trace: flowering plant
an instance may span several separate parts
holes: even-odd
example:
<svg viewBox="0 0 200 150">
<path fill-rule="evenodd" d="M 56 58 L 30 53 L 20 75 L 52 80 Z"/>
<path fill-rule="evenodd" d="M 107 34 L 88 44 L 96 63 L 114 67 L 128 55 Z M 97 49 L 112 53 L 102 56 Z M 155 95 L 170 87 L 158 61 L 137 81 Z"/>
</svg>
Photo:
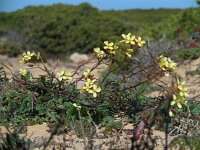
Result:
<svg viewBox="0 0 200 150">
<path fill-rule="evenodd" d="M 79 64 L 76 69 L 70 72 L 65 68 L 59 71 L 54 68 L 48 68 L 42 60 L 42 56 L 38 53 L 28 51 L 22 54 L 22 58 L 21 62 L 25 65 L 30 63 L 33 65 L 28 67 L 29 70 L 21 69 L 18 76 L 13 74 L 13 80 L 8 80 L 7 84 L 13 86 L 10 90 L 1 90 L 6 92 L 2 94 L 5 101 L 1 105 L 5 108 L 0 111 L 1 116 L 0 119 L 0 124 L 8 120 L 13 123 L 19 123 L 22 117 L 32 123 L 32 119 L 36 122 L 44 122 L 48 120 L 53 124 L 63 128 L 72 122 L 80 121 L 81 130 L 83 131 L 82 136 L 85 137 L 85 129 L 89 126 L 95 126 L 97 131 L 103 124 L 111 134 L 113 131 L 122 130 L 124 122 L 116 121 L 116 116 L 122 115 L 124 118 L 128 116 L 133 120 L 139 120 L 140 122 L 136 128 L 134 134 L 136 142 L 140 138 L 145 128 L 150 128 L 154 125 L 162 126 L 165 122 L 166 134 L 168 134 L 168 126 L 180 113 L 185 114 L 189 113 L 188 90 L 185 82 L 175 77 L 178 64 L 170 58 L 161 55 L 154 59 L 150 60 L 148 64 L 136 63 L 133 61 L 137 54 L 141 52 L 145 42 L 141 37 L 129 33 L 127 34 L 122 34 L 122 40 L 115 42 L 103 41 L 103 47 L 94 48 L 94 56 L 90 59 Z M 156 83 L 162 89 L 155 99 L 155 97 L 148 96 L 147 92 L 153 89 L 152 82 L 160 81 L 163 72 L 168 79 L 173 78 L 177 83 L 170 86 L 163 85 Z M 32 75 L 30 67 L 41 69 L 45 74 L 38 76 Z M 107 67 L 100 74 L 95 74 L 103 64 Z M 86 67 L 90 62 L 95 62 L 92 67 Z M 18 115 L 18 120 L 11 118 Z M 129 65 L 125 64 L 128 59 Z M 75 130 L 72 125 L 70 129 Z M 121 60 L 118 56 L 123 56 Z M 83 122 L 88 124 L 84 126 Z M 61 122 L 63 124 L 56 125 Z"/>
</svg>

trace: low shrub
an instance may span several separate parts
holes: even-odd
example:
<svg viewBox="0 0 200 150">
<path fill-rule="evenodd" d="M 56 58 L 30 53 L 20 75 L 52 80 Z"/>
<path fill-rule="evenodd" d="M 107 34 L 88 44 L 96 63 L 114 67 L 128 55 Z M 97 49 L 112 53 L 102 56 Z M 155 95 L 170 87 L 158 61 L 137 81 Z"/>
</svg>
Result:
<svg viewBox="0 0 200 150">
<path fill-rule="evenodd" d="M 22 52 L 23 48 L 19 42 L 10 41 L 6 41 L 6 42 L 1 43 L 0 48 L 0 54 L 6 54 L 10 56 L 16 56 Z"/>
<path fill-rule="evenodd" d="M 22 64 L 38 68 L 45 71 L 45 75 L 36 77 L 32 75 L 30 70 L 26 70 L 20 69 L 18 74 L 13 74 L 13 78 L 4 80 L 5 76 L 2 76 L 2 84 L 0 104 L 2 109 L 0 111 L 0 123 L 8 128 L 14 126 L 19 128 L 25 125 L 46 122 L 51 128 L 51 135 L 47 143 L 44 143 L 44 149 L 47 148 L 54 135 L 66 132 L 72 131 L 81 138 L 84 138 L 85 147 L 89 146 L 92 147 L 93 143 L 92 139 L 97 131 L 104 126 L 108 135 L 114 131 L 121 131 L 124 125 L 123 121 L 116 118 L 120 114 L 133 122 L 139 123 L 134 132 L 132 143 L 132 150 L 134 147 L 134 143 L 145 133 L 144 129 L 148 129 L 147 138 L 151 139 L 151 130 L 153 126 L 164 131 L 166 135 L 172 132 L 176 127 L 176 123 L 183 124 L 189 124 L 188 118 L 192 120 L 199 120 L 198 116 L 199 112 L 190 105 L 187 100 L 188 94 L 187 88 L 184 81 L 174 77 L 174 81 L 171 87 L 160 85 L 157 86 L 161 88 L 160 97 L 151 97 L 147 96 L 148 90 L 152 89 L 150 82 L 158 79 L 161 75 L 170 76 L 175 74 L 177 64 L 171 59 L 162 55 L 150 61 L 149 65 L 143 65 L 139 63 L 133 64 L 129 67 L 128 72 L 125 72 L 124 65 L 126 59 L 130 59 L 135 53 L 139 52 L 145 43 L 141 37 L 129 34 L 122 34 L 122 39 L 116 43 L 108 41 L 104 42 L 103 47 L 94 48 L 95 57 L 90 60 L 82 62 L 75 71 L 71 72 L 64 69 L 56 72 L 52 69 L 48 69 L 43 62 L 43 58 L 39 53 L 27 51 L 23 53 L 20 61 Z M 96 77 L 92 72 L 102 64 L 105 64 L 109 67 L 102 73 L 100 77 Z M 138 144 L 148 147 L 153 147 L 147 143 L 148 139 L 143 138 Z M 85 64 L 95 60 L 96 64 L 90 68 L 85 68 Z M 78 89 L 78 84 L 82 82 L 82 86 Z M 166 141 L 165 146 L 170 145 Z M 85 72 L 81 72 L 82 68 Z M 119 74 L 116 74 L 116 69 Z M 185 130 L 183 127 L 183 133 Z"/>
<path fill-rule="evenodd" d="M 191 33 L 197 32 L 197 28 L 200 24 L 200 22 L 198 18 L 200 17 L 200 9 L 198 8 L 194 8 L 196 9 L 188 9 L 181 12 L 159 23 L 154 26 L 149 28 L 142 33 L 150 38 L 157 39 L 163 38 L 161 37 L 164 35 L 165 35 L 170 39 L 175 39 L 178 35 L 182 34 L 180 35 L 187 37 L 191 35 Z"/>
<path fill-rule="evenodd" d="M 181 49 L 179 50 L 174 52 L 175 56 L 179 57 L 177 58 L 186 59 L 196 59 L 200 57 L 200 48 L 189 48 L 187 49 Z"/>
</svg>

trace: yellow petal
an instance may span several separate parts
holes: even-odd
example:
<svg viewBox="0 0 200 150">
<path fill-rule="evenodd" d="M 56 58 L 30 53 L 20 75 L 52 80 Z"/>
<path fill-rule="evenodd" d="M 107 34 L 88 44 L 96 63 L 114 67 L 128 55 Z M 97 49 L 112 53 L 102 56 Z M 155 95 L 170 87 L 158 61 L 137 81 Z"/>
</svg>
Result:
<svg viewBox="0 0 200 150">
<path fill-rule="evenodd" d="M 178 108 L 180 108 L 181 110 L 182 106 L 178 101 L 177 104 Z"/>
<path fill-rule="evenodd" d="M 169 73 L 165 73 L 167 72 L 163 73 L 166 75 L 164 76 L 169 76 Z"/>
<path fill-rule="evenodd" d="M 107 45 L 109 44 L 108 41 L 104 41 L 104 44 Z"/>
<path fill-rule="evenodd" d="M 91 94 L 95 92 L 91 89 L 87 92 L 90 93 L 91 93 Z"/>
<path fill-rule="evenodd" d="M 170 105 L 174 105 L 176 102 L 175 101 L 171 101 Z"/>
<path fill-rule="evenodd" d="M 97 93 L 93 93 L 93 97 L 97 97 Z"/>
<path fill-rule="evenodd" d="M 173 112 L 170 110 L 169 112 L 169 116 L 172 117 L 173 116 Z"/>
<path fill-rule="evenodd" d="M 173 94 L 173 100 L 176 100 L 177 99 L 176 95 Z"/>
<path fill-rule="evenodd" d="M 125 40 L 126 36 L 125 33 L 124 35 L 123 33 L 122 36 Z"/>
<path fill-rule="evenodd" d="M 101 92 L 101 88 L 99 86 L 96 90 L 96 92 Z"/>
</svg>

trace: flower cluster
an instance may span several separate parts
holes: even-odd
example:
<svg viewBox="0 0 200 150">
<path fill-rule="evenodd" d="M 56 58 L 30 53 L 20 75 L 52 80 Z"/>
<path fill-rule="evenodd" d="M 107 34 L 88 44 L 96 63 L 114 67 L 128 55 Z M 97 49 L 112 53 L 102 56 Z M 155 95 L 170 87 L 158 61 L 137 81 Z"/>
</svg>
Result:
<svg viewBox="0 0 200 150">
<path fill-rule="evenodd" d="M 180 108 L 181 110 L 182 106 L 183 105 L 187 105 L 187 101 L 186 98 L 188 95 L 187 86 L 186 88 L 185 83 L 184 81 L 180 82 L 177 78 L 177 89 L 175 93 L 173 95 L 173 100 L 171 101 L 171 105 L 175 105 L 176 104 L 178 108 Z"/>
<path fill-rule="evenodd" d="M 69 72 L 63 69 L 62 71 L 61 69 L 61 71 L 57 73 L 58 77 L 58 80 L 61 81 L 68 81 L 72 79 L 72 75 L 71 72 Z"/>
<path fill-rule="evenodd" d="M 105 56 L 105 52 L 98 47 L 96 48 L 94 48 L 95 55 L 99 58 L 103 58 Z"/>
<path fill-rule="evenodd" d="M 27 71 L 23 69 L 20 69 L 19 72 L 20 76 L 24 77 L 25 76 L 27 75 Z"/>
<path fill-rule="evenodd" d="M 187 83 L 184 81 L 180 82 L 177 78 L 177 86 L 180 96 L 185 97 L 187 97 L 188 96 L 188 92 L 187 88 L 185 84 Z"/>
<path fill-rule="evenodd" d="M 118 48 L 118 46 L 112 42 L 104 41 L 104 50 L 101 50 L 99 47 L 95 48 L 94 47 L 94 52 L 97 57 L 100 58 L 104 58 L 105 54 L 105 50 L 108 54 L 115 55 L 116 51 Z"/>
<path fill-rule="evenodd" d="M 171 58 L 165 57 L 161 55 L 162 56 L 159 56 L 158 60 L 159 58 L 159 64 L 160 68 L 164 71 L 165 75 L 165 76 L 169 76 L 169 73 L 177 70 L 176 69 L 177 64 L 170 59 Z"/>
<path fill-rule="evenodd" d="M 27 51 L 28 52 L 24 52 L 22 55 L 23 57 L 21 61 L 20 62 L 24 64 L 31 62 L 33 62 L 37 60 L 39 60 L 40 56 L 40 53 L 38 53 Z"/>
<path fill-rule="evenodd" d="M 124 39 L 119 42 L 127 44 L 126 45 L 125 51 L 122 51 L 126 56 L 131 57 L 133 55 L 134 49 L 137 49 L 142 47 L 145 43 L 145 41 L 140 37 L 135 37 L 137 36 L 130 34 L 132 33 L 128 33 L 126 36 L 126 34 L 122 34 L 122 38 Z M 105 41 L 104 40 L 104 45 L 103 50 L 98 47 L 96 48 L 94 48 L 94 52 L 97 57 L 100 58 L 104 58 L 105 54 L 108 54 L 113 56 L 114 55 L 115 55 L 117 50 L 123 49 L 125 49 L 118 46 L 121 46 L 113 42 Z"/>
<path fill-rule="evenodd" d="M 126 34 L 128 35 L 122 34 L 123 40 L 120 42 L 123 42 L 127 44 L 130 44 L 135 45 L 135 39 L 136 39 L 135 35 L 131 35 L 131 33 Z"/>
<path fill-rule="evenodd" d="M 100 58 L 104 58 L 106 53 L 107 54 L 110 55 L 113 59 L 113 55 L 117 54 L 116 53 L 116 51 L 118 51 L 127 56 L 130 57 L 133 55 L 134 49 L 135 48 L 141 48 L 145 43 L 145 41 L 140 38 L 142 37 L 136 37 L 136 36 L 131 34 L 131 33 L 126 34 L 128 35 L 122 34 L 123 40 L 119 42 L 124 43 L 126 48 L 120 47 L 119 48 L 120 44 L 119 45 L 113 42 L 105 41 L 104 40 L 104 44 L 103 49 L 99 48 L 100 47 L 94 48 L 94 52 L 97 57 Z M 92 76 L 90 71 L 88 70 L 87 70 L 83 73 L 83 77 L 84 77 L 86 81 L 84 85 L 81 89 L 81 92 L 87 92 L 93 94 L 94 97 L 96 97 L 98 92 L 102 91 L 101 90 L 101 88 L 94 84 L 96 81 L 97 80 L 92 78 L 94 77 Z M 126 50 L 123 50 L 124 49 Z"/>
<path fill-rule="evenodd" d="M 136 36 L 131 34 L 131 33 L 126 34 L 128 35 L 122 34 L 122 36 L 123 40 L 119 41 L 126 44 L 130 44 L 130 46 L 134 46 L 136 48 L 141 48 L 145 43 L 144 39 L 143 41 L 141 37 L 136 37 Z M 134 51 L 133 48 L 127 48 L 125 52 L 125 54 L 129 57 L 131 57 Z"/>
<path fill-rule="evenodd" d="M 135 40 L 137 44 L 138 47 L 142 47 L 145 43 L 145 41 L 140 38 L 142 37 L 137 37 Z"/>
<path fill-rule="evenodd" d="M 131 34 L 131 33 L 126 34 L 128 35 L 122 34 L 123 40 L 120 42 L 123 42 L 127 44 L 130 44 L 135 46 L 142 47 L 145 43 L 144 39 L 143 41 L 141 37 L 136 37 L 136 36 Z"/>
<path fill-rule="evenodd" d="M 115 55 L 116 51 L 118 48 L 118 47 L 115 43 L 106 41 L 104 41 L 104 48 L 103 46 L 104 50 L 101 50 L 99 47 L 95 48 L 94 47 L 94 52 L 97 57 L 100 58 L 104 58 L 105 54 L 106 51 L 108 54 Z"/>
<path fill-rule="evenodd" d="M 126 51 L 126 55 L 130 58 L 131 57 L 133 53 L 133 49 L 127 49 Z"/>
<path fill-rule="evenodd" d="M 85 81 L 84 85 L 81 89 L 80 92 L 83 93 L 87 92 L 94 95 L 93 96 L 93 97 L 97 97 L 97 93 L 101 92 L 101 88 L 99 87 L 95 84 L 97 81 L 96 79 L 93 79 L 93 75 L 91 74 L 90 70 L 86 70 L 83 74 L 84 77 L 86 81 Z"/>
<path fill-rule="evenodd" d="M 104 41 L 105 46 L 104 44 L 104 50 L 105 50 L 110 54 L 115 54 L 115 53 L 118 48 L 118 46 L 112 42 Z"/>
<path fill-rule="evenodd" d="M 177 78 L 177 84 L 175 88 L 174 89 L 172 97 L 173 97 L 171 102 L 170 103 L 171 106 L 176 106 L 180 109 L 182 109 L 183 105 L 187 106 L 187 102 L 186 98 L 188 95 L 187 87 L 185 86 L 185 82 L 180 82 Z M 169 76 L 169 73 L 177 70 L 176 69 L 177 64 L 169 58 L 167 57 L 165 57 L 161 55 L 160 57 L 159 55 L 158 61 L 159 59 L 159 64 L 160 68 L 164 71 L 165 75 L 165 76 Z M 172 110 L 170 108 L 169 112 L 169 116 L 172 116 L 173 114 Z"/>
</svg>

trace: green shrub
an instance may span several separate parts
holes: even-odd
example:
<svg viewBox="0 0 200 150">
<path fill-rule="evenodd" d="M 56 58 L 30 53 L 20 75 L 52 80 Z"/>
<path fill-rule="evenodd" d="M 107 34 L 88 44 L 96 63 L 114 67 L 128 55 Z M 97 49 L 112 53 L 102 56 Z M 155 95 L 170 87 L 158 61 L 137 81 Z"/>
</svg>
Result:
<svg viewBox="0 0 200 150">
<path fill-rule="evenodd" d="M 83 3 L 78 6 L 74 6 L 61 4 L 57 4 L 52 6 L 27 7 L 21 10 L 15 12 L 9 13 L 0 13 L 0 31 L 4 33 L 9 30 L 15 30 L 22 35 L 24 40 L 20 44 L 30 49 L 36 50 L 40 49 L 41 52 L 50 53 L 54 55 L 61 53 L 66 55 L 75 52 L 85 53 L 92 52 L 93 48 L 98 46 L 102 46 L 102 41 L 105 41 L 109 36 L 110 40 L 117 41 L 117 35 L 122 33 L 135 32 L 137 33 L 144 30 L 147 26 L 151 26 L 160 21 L 171 16 L 175 13 L 179 12 L 181 10 L 141 10 L 119 11 L 100 11 L 86 3 Z M 15 49 L 11 49 L 9 53 L 18 53 L 17 45 Z M 6 53 L 9 49 L 5 49 Z"/>
<path fill-rule="evenodd" d="M 189 9 L 182 11 L 175 15 L 161 22 L 154 26 L 149 28 L 142 33 L 147 36 L 154 39 L 158 39 L 165 35 L 170 39 L 172 39 L 176 38 L 177 34 L 177 32 L 182 32 L 183 36 L 184 36 L 188 37 L 190 34 L 194 32 L 196 26 L 197 28 L 200 24 L 200 19 L 199 21 L 200 15 L 200 8 L 197 8 L 193 9 Z"/>
<path fill-rule="evenodd" d="M 199 57 L 200 57 L 200 48 L 191 48 L 187 49 L 181 49 L 174 52 L 174 53 L 178 58 L 187 59 L 195 59 Z"/>
<path fill-rule="evenodd" d="M 116 19 L 104 15 L 99 11 L 88 4 L 82 4 L 78 6 L 74 6 L 58 4 L 52 6 L 28 7 L 24 9 L 10 14 L 6 21 L 10 29 L 14 29 L 24 36 L 24 44 L 28 45 L 35 49 L 39 48 L 43 52 L 56 54 L 61 53 L 69 54 L 75 51 L 83 53 L 92 52 L 93 48 L 99 45 L 108 37 L 115 40 L 117 35 L 130 29 L 130 26 L 124 24 Z"/>
<path fill-rule="evenodd" d="M 8 41 L 1 43 L 0 48 L 0 54 L 7 54 L 11 56 L 15 56 L 21 53 L 23 49 L 23 46 L 18 42 L 11 41 Z"/>
</svg>

